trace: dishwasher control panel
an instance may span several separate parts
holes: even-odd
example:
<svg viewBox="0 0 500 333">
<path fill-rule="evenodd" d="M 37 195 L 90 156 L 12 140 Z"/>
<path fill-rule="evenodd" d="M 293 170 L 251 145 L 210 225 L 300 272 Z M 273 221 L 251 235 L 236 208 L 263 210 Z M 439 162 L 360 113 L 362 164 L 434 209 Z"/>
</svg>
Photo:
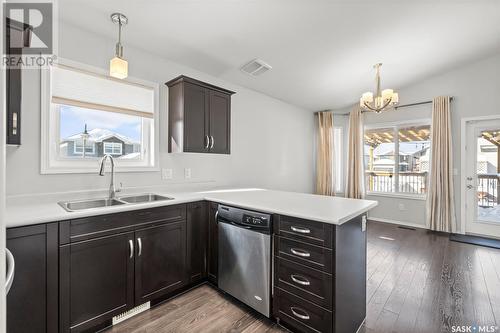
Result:
<svg viewBox="0 0 500 333">
<path fill-rule="evenodd" d="M 262 231 L 263 232 L 269 232 L 271 229 L 271 215 L 269 214 L 246 210 L 234 207 L 227 206 L 223 205 L 219 205 L 218 210 L 218 218 L 228 222 L 248 228 Z"/>
</svg>

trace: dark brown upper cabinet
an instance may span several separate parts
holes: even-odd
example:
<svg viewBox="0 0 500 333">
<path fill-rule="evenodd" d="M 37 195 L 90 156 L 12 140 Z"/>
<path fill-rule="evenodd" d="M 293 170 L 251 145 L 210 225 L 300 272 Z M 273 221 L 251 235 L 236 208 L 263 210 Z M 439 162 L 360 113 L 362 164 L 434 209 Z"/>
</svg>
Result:
<svg viewBox="0 0 500 333">
<path fill-rule="evenodd" d="M 184 76 L 180 76 L 166 83 L 169 88 L 169 131 L 168 152 L 184 152 L 230 154 L 230 132 L 231 96 L 234 92 Z"/>
<path fill-rule="evenodd" d="M 13 145 L 21 145 L 21 116 L 22 94 L 22 72 L 21 65 L 16 66 L 8 66 L 6 72 L 6 102 L 7 110 L 6 114 L 7 120 L 7 134 L 6 143 Z M 32 27 L 26 24 L 6 18 L 6 29 L 5 50 L 7 55 L 14 57 L 22 55 L 22 48 L 30 46 Z"/>
</svg>

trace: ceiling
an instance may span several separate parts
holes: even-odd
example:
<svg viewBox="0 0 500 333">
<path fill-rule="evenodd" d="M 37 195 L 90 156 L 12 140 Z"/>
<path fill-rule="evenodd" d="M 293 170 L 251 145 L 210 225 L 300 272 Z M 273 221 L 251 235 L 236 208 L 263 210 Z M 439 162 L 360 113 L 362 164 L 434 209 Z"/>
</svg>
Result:
<svg viewBox="0 0 500 333">
<path fill-rule="evenodd" d="M 397 89 L 472 61 L 500 52 L 500 1 L 495 0 L 283 0 L 59 0 L 60 19 L 101 35 L 116 38 L 116 27 L 110 23 L 109 16 L 112 12 L 120 11 L 129 17 L 129 25 L 124 28 L 124 44 L 140 48 L 177 62 L 310 110 L 320 110 L 343 107 L 356 102 L 363 91 L 373 90 L 374 80 L 373 63 L 382 62 L 382 86 Z M 258 77 L 253 77 L 240 71 L 240 67 L 254 58 L 261 58 L 272 66 L 272 70 Z"/>
</svg>

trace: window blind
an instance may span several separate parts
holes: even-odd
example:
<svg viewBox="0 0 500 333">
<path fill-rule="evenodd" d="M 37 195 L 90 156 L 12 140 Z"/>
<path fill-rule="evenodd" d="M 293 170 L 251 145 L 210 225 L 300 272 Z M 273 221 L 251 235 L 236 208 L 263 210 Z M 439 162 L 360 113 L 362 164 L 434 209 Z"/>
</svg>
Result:
<svg viewBox="0 0 500 333">
<path fill-rule="evenodd" d="M 61 65 L 56 65 L 51 67 L 51 99 L 53 103 L 64 104 L 79 107 L 134 115 L 144 117 L 153 118 L 154 110 L 154 88 L 125 81 L 119 80 L 102 75 L 73 68 Z"/>
</svg>

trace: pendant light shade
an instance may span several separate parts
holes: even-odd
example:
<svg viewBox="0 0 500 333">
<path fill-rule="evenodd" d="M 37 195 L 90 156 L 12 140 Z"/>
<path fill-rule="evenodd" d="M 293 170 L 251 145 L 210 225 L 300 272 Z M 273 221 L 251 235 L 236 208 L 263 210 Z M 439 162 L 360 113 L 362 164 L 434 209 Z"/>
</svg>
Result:
<svg viewBox="0 0 500 333">
<path fill-rule="evenodd" d="M 128 63 L 123 57 L 123 47 L 121 43 L 121 30 L 123 25 L 128 23 L 128 18 L 124 15 L 120 13 L 114 13 L 110 16 L 113 23 L 118 24 L 119 28 L 118 35 L 118 41 L 116 45 L 115 53 L 115 57 L 110 60 L 110 76 L 120 79 L 125 79 L 128 75 Z"/>
</svg>

